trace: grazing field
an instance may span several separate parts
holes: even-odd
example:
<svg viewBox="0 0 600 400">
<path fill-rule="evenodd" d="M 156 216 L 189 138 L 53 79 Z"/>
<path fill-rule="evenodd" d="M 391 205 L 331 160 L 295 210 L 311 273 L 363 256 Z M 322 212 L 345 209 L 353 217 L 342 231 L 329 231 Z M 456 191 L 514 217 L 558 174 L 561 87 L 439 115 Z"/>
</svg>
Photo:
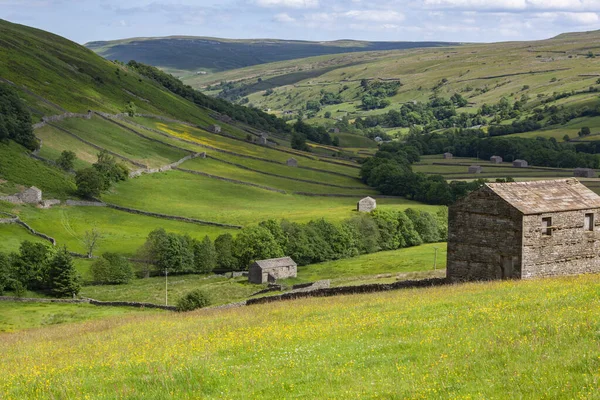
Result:
<svg viewBox="0 0 600 400">
<path fill-rule="evenodd" d="M 2 335 L 0 345 L 3 361 L 0 367 L 0 395 L 4 398 L 74 397 L 185 398 L 285 398 L 296 397 L 329 398 L 538 398 L 568 399 L 596 397 L 600 363 L 597 346 L 600 314 L 597 292 L 600 285 L 599 274 L 551 279 L 468 284 L 329 298 L 313 298 L 226 310 L 210 310 L 181 314 L 129 316 Z"/>
<path fill-rule="evenodd" d="M 29 240 L 27 241 L 43 243 L 49 245 L 51 244 L 47 241 L 31 234 L 23 227 L 15 224 L 0 224 L 0 252 L 4 253 L 8 253 L 13 251 L 17 251 L 22 241 Z"/>
<path fill-rule="evenodd" d="M 356 207 L 356 203 L 361 197 L 359 193 L 354 197 L 347 198 L 329 197 L 313 197 L 278 193 L 258 188 L 223 181 L 178 171 L 170 171 L 140 177 L 129 181 L 117 184 L 109 194 L 103 196 L 103 200 L 123 206 L 154 212 L 191 217 L 216 222 L 243 225 L 251 224 L 268 219 L 288 219 L 293 221 L 304 222 L 314 219 L 325 218 L 331 221 L 340 220 L 352 216 Z M 428 206 L 401 198 L 383 199 L 378 200 L 378 207 L 384 209 L 404 209 L 409 207 L 434 210 L 439 207 Z"/>
<path fill-rule="evenodd" d="M 87 304 L 34 303 L 14 302 L 8 302 L 2 301 L 0 304 L 0 332 L 12 332 L 25 329 L 50 326 L 91 320 L 104 319 L 112 317 L 122 317 L 128 315 L 151 315 L 160 312 L 155 310 L 134 308 L 112 307 L 100 307 Z"/>
</svg>

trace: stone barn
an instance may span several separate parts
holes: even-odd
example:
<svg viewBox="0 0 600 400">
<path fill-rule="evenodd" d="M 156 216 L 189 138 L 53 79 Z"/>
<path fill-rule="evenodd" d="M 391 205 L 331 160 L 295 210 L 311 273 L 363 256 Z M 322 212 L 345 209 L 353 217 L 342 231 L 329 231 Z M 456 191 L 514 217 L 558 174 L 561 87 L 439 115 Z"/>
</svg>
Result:
<svg viewBox="0 0 600 400">
<path fill-rule="evenodd" d="M 357 211 L 360 212 L 370 212 L 375 209 L 376 209 L 376 200 L 370 197 L 365 197 L 357 202 Z"/>
<path fill-rule="evenodd" d="M 263 145 L 267 145 L 267 143 L 268 135 L 264 134 L 263 134 L 259 137 L 258 142 L 259 144 Z"/>
<path fill-rule="evenodd" d="M 518 159 L 513 161 L 513 167 L 522 168 L 528 167 L 528 162 L 525 160 Z"/>
<path fill-rule="evenodd" d="M 454 281 L 526 278 L 600 272 L 600 197 L 576 180 L 570 179 L 506 183 L 488 183 L 457 202 L 449 208 L 449 222 L 447 264 L 447 278 Z"/>
<path fill-rule="evenodd" d="M 595 178 L 596 174 L 594 170 L 590 168 L 576 168 L 574 171 L 574 176 L 576 177 Z"/>
<path fill-rule="evenodd" d="M 471 174 L 478 174 L 482 172 L 482 167 L 478 165 L 473 165 L 468 167 L 468 173 Z"/>
<path fill-rule="evenodd" d="M 254 262 L 249 268 L 249 282 L 257 284 L 272 282 L 274 282 L 278 279 L 284 279 L 298 276 L 297 275 L 297 264 L 289 257 L 282 257 L 273 259 L 261 260 Z"/>
<path fill-rule="evenodd" d="M 42 200 L 42 191 L 36 187 L 32 186 L 19 194 L 18 196 L 21 200 L 23 203 L 32 204 L 36 204 L 41 202 Z"/>
<path fill-rule="evenodd" d="M 329 131 L 329 133 L 339 134 L 340 132 L 339 128 L 335 127 L 334 128 L 330 128 Z"/>
<path fill-rule="evenodd" d="M 499 156 L 495 156 L 495 155 L 491 157 L 490 156 L 490 161 L 495 164 L 499 164 L 503 162 L 503 158 Z"/>
<path fill-rule="evenodd" d="M 287 166 L 296 167 L 298 166 L 298 163 L 296 159 L 295 158 L 291 158 L 286 161 Z"/>
<path fill-rule="evenodd" d="M 220 125 L 214 124 L 209 127 L 209 131 L 213 133 L 220 134 L 222 129 Z"/>
<path fill-rule="evenodd" d="M 453 158 L 453 154 L 448 152 L 447 152 L 443 154 L 443 159 L 451 159 Z"/>
</svg>

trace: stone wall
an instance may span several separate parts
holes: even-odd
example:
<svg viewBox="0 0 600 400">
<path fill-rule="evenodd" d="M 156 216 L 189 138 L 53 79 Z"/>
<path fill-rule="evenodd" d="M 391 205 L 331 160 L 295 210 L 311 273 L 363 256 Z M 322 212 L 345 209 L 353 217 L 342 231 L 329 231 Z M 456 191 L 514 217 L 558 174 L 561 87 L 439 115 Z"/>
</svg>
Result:
<svg viewBox="0 0 600 400">
<path fill-rule="evenodd" d="M 97 201 L 82 201 L 70 200 L 66 200 L 66 205 L 71 206 L 79 206 L 90 207 L 88 206 L 97 207 L 107 207 L 106 203 L 101 202 Z"/>
<path fill-rule="evenodd" d="M 512 277 L 516 278 L 520 277 L 520 252 L 522 240 L 521 214 L 489 189 L 484 187 L 459 201 L 449 208 L 449 224 L 447 258 L 447 277 L 452 280 L 482 280 L 499 279 Z"/>
<path fill-rule="evenodd" d="M 188 173 L 207 177 L 236 184 L 238 184 L 255 187 L 266 190 L 280 193 L 284 194 L 288 193 L 286 191 L 262 185 L 237 180 L 218 176 L 198 171 L 179 168 L 174 168 L 175 170 Z"/>
<path fill-rule="evenodd" d="M 43 200 L 40 204 L 40 208 L 44 208 L 45 209 L 50 208 L 53 206 L 58 205 L 62 202 L 60 200 L 56 199 L 51 199 L 47 200 Z"/>
<path fill-rule="evenodd" d="M 522 277 L 524 278 L 579 274 L 586 273 L 600 273 L 600 209 L 595 209 L 583 210 L 532 215 L 528 215 L 523 218 L 523 236 Z M 542 218 L 551 217 L 551 235 L 542 235 Z M 594 227 L 592 231 L 584 229 L 584 216 L 589 213 L 594 215 Z"/>
<path fill-rule="evenodd" d="M 80 113 L 75 113 L 67 112 L 65 113 L 56 115 L 46 116 L 42 117 L 42 121 L 33 125 L 33 129 L 37 129 L 42 127 L 49 123 L 63 121 L 61 120 L 72 118 L 91 119 L 93 113 L 89 112 L 84 114 Z"/>
<path fill-rule="evenodd" d="M 187 161 L 194 158 L 201 157 L 203 153 L 195 153 L 187 156 L 173 163 L 157 168 L 150 168 L 142 169 L 130 172 L 129 177 L 134 178 L 139 176 L 143 174 L 149 174 L 168 171 L 173 169 L 177 169 L 178 166 Z"/>
</svg>

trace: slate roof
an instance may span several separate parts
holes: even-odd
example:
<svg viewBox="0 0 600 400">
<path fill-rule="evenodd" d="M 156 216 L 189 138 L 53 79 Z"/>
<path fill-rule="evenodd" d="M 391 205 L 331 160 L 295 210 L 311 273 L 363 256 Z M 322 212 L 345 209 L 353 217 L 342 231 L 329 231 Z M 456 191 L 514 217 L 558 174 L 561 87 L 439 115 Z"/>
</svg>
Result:
<svg viewBox="0 0 600 400">
<path fill-rule="evenodd" d="M 270 269 L 282 267 L 293 266 L 298 266 L 290 257 L 281 257 L 283 258 L 278 258 L 263 260 L 259 260 L 253 263 L 262 269 Z"/>
<path fill-rule="evenodd" d="M 552 212 L 571 211 L 586 209 L 600 208 L 600 197 L 582 184 L 576 179 L 570 179 L 548 180 L 524 182 L 500 183 L 486 183 L 487 187 L 521 212 L 526 215 Z"/>
<path fill-rule="evenodd" d="M 365 202 L 373 203 L 377 201 L 373 198 L 369 196 L 368 196 L 358 201 L 362 203 Z"/>
</svg>

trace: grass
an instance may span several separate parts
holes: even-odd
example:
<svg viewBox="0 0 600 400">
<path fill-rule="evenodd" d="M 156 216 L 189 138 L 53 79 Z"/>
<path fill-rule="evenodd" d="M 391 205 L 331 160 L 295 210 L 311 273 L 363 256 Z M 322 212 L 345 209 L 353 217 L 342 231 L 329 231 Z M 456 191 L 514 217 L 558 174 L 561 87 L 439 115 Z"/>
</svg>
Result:
<svg viewBox="0 0 600 400">
<path fill-rule="evenodd" d="M 0 224 L 0 252 L 5 253 L 13 252 L 18 250 L 22 241 L 27 241 L 43 243 L 49 245 L 51 244 L 47 241 L 31 234 L 24 228 L 18 225 L 10 224 Z"/>
<path fill-rule="evenodd" d="M 7 143 L 0 143 L 0 191 L 8 195 L 16 193 L 23 187 L 35 186 L 41 189 L 43 192 L 44 199 L 55 198 L 64 199 L 73 195 L 75 190 L 75 186 L 72 178 L 57 168 L 47 165 L 28 156 L 28 151 L 19 145 L 11 141 Z"/>
<path fill-rule="evenodd" d="M 359 193 L 355 198 L 311 197 L 278 193 L 252 187 L 231 183 L 178 171 L 169 172 L 147 175 L 115 185 L 114 190 L 102 197 L 105 201 L 128 207 L 149 211 L 192 217 L 216 222 L 245 225 L 268 219 L 288 219 L 294 221 L 304 222 L 314 219 L 324 218 L 334 221 L 353 216 L 356 203 L 360 198 Z M 411 207 L 433 210 L 438 208 L 400 198 L 396 199 L 378 199 L 378 207 L 385 209 L 403 209 Z M 143 193 L 153 193 L 150 197 Z"/>
<path fill-rule="evenodd" d="M 600 274 L 541 280 L 492 282 L 327 298 L 312 298 L 236 309 L 203 311 L 181 314 L 138 315 L 3 335 L 0 344 L 3 361 L 0 367 L 0 394 L 3 398 L 78 397 L 110 398 L 117 397 L 158 399 L 167 397 L 188 398 L 479 398 L 492 399 L 519 398 L 542 398 L 565 399 L 597 397 L 600 362 L 597 349 L 600 314 L 598 299 Z"/>
<path fill-rule="evenodd" d="M 113 307 L 100 307 L 87 304 L 32 303 L 16 302 L 8 302 L 2 301 L 0 304 L 0 332 L 13 332 L 33 328 L 75 323 L 92 320 L 121 317 L 129 315 L 151 315 L 159 312 L 155 310 L 147 310 L 135 308 Z"/>
</svg>

